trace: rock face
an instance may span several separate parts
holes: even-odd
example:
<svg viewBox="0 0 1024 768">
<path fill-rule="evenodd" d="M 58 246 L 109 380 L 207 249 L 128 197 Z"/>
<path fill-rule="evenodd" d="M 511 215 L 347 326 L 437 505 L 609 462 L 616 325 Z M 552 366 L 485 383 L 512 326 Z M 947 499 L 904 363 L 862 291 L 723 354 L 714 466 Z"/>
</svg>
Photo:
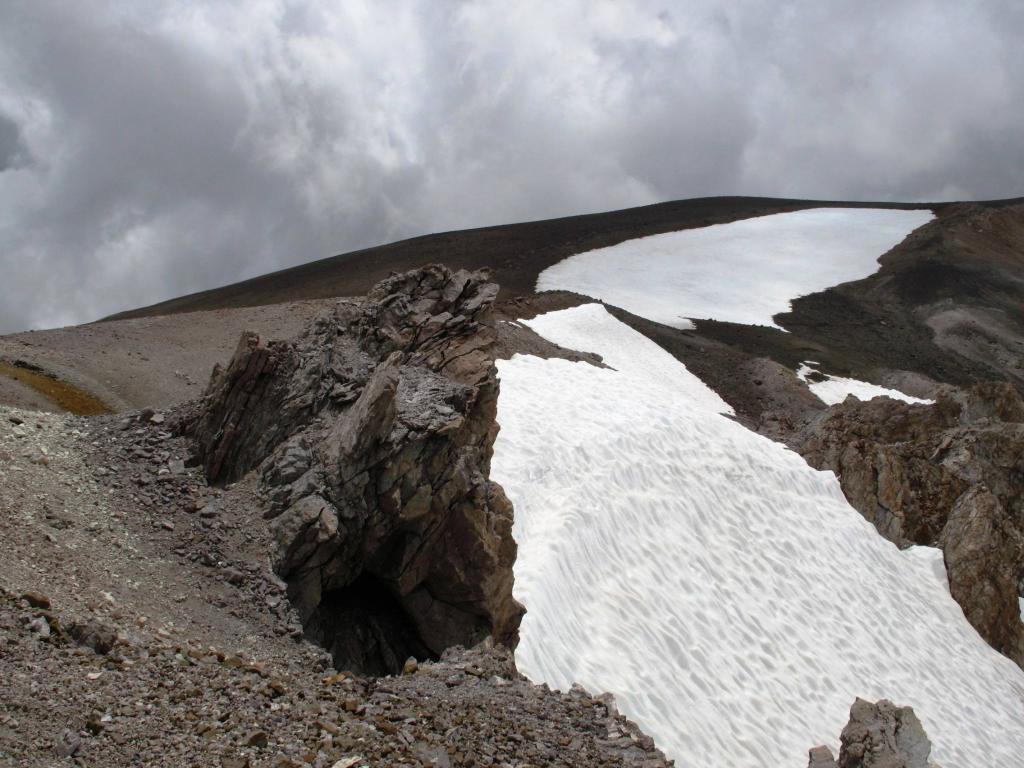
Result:
<svg viewBox="0 0 1024 768">
<path fill-rule="evenodd" d="M 931 745 L 918 719 L 910 707 L 897 707 L 885 699 L 872 703 L 858 698 L 851 709 L 849 722 L 841 734 L 841 748 L 838 764 L 827 747 L 818 747 L 809 751 L 809 768 L 935 768 L 929 760 Z"/>
<path fill-rule="evenodd" d="M 512 567 L 517 549 L 511 536 L 512 508 L 500 487 L 487 478 L 497 428 L 495 418 L 498 387 L 493 360 L 494 331 L 489 314 L 498 289 L 484 273 L 454 272 L 437 265 L 385 279 L 361 302 L 344 302 L 320 317 L 297 340 L 265 344 L 253 334 L 244 334 L 228 367 L 215 371 L 201 408 L 190 424 L 208 479 L 231 482 L 259 466 L 266 507 L 264 513 L 276 541 L 275 569 L 287 582 L 307 635 L 331 650 L 339 667 L 379 673 L 399 671 L 408 656 L 436 657 L 450 645 L 474 645 L 487 636 L 514 647 L 523 609 L 512 597 Z"/>
<path fill-rule="evenodd" d="M 1024 666 L 1024 625 L 1020 620 L 1018 600 L 1024 575 L 1024 401 L 1009 383 L 989 383 L 939 398 L 935 406 L 912 405 L 882 397 L 864 403 L 851 398 L 816 418 L 790 442 L 815 468 L 832 470 L 840 477 L 846 498 L 886 537 L 901 547 L 916 544 L 938 546 L 943 550 L 952 595 L 963 608 L 968 620 L 991 645 Z"/>
</svg>

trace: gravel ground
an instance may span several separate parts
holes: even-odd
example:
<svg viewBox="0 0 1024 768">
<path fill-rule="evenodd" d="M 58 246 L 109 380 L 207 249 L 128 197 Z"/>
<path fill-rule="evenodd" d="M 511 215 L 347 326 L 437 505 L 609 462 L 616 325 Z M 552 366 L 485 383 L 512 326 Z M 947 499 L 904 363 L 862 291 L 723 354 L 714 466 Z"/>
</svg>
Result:
<svg viewBox="0 0 1024 768">
<path fill-rule="evenodd" d="M 329 654 L 304 640 L 280 581 L 269 568 L 266 530 L 252 484 L 248 480 L 221 490 L 207 487 L 198 469 L 187 467 L 188 446 L 167 429 L 174 416 L 149 411 L 90 419 L 0 407 L 0 530 L 6 553 L 0 561 L 0 717 L 0 766 L 318 766 L 329 768 L 360 766 L 666 766 L 650 739 L 616 713 L 610 699 L 577 690 L 560 694 L 521 678 L 504 649 L 452 650 L 439 662 L 410 665 L 403 676 L 373 679 L 333 670 Z"/>
</svg>

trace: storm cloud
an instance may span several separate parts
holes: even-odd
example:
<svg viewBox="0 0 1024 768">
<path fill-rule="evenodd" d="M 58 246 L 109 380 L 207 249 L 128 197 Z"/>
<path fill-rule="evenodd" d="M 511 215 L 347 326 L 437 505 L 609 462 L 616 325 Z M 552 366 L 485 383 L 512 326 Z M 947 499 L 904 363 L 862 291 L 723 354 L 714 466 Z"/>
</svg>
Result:
<svg viewBox="0 0 1024 768">
<path fill-rule="evenodd" d="M 735 194 L 890 200 L 982 199 L 1023 195 L 1024 8 L 1014 0 L 949 3 L 932 0 L 669 2 L 574 0 L 556 2 L 298 2 L 267 0 L 193 2 L 8 0 L 0 12 L 0 332 L 78 322 L 317 258 L 426 232 L 612 209 L 692 196 Z"/>
</svg>

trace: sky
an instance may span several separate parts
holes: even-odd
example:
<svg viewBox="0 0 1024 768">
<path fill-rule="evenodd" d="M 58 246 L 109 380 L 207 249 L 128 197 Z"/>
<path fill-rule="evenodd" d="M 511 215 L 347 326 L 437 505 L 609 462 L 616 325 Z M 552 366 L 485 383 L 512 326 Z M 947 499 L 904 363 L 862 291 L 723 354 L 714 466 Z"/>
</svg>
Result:
<svg viewBox="0 0 1024 768">
<path fill-rule="evenodd" d="M 872 200 L 988 199 L 1024 195 L 1024 4 L 1016 0 L 691 0 L 671 3 L 648 0 L 474 1 L 121 0 L 1 0 L 0 5 L 0 333 L 75 323 L 354 249 L 430 232 L 606 210 L 697 196 L 733 194 Z"/>
</svg>

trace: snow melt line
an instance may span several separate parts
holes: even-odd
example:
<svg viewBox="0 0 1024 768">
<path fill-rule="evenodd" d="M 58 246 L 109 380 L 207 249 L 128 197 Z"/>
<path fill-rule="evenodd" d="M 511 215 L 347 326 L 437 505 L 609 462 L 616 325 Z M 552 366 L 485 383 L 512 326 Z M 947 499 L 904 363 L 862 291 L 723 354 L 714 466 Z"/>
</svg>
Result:
<svg viewBox="0 0 1024 768">
<path fill-rule="evenodd" d="M 934 744 L 933 759 L 947 768 L 1019 765 L 1024 749 L 1024 672 L 983 642 L 948 593 L 939 552 L 922 547 L 901 553 L 847 504 L 834 474 L 813 470 L 796 454 L 726 418 L 729 408 L 717 395 L 661 348 L 610 316 L 601 305 L 585 305 L 523 321 L 539 334 L 563 347 L 599 353 L 611 368 L 519 355 L 499 363 L 501 389 L 492 476 L 515 503 L 516 595 L 527 607 L 516 657 L 520 670 L 534 680 L 564 689 L 576 681 L 593 691 L 612 691 L 624 713 L 642 725 L 678 764 L 711 768 L 805 768 L 808 747 L 825 743 L 834 747 L 855 697 L 889 699 L 914 707 Z"/>
<path fill-rule="evenodd" d="M 689 318 L 716 320 L 775 327 L 772 316 L 789 310 L 791 300 L 841 283 L 866 277 L 878 270 L 878 258 L 904 239 L 910 232 L 934 218 L 928 210 L 819 208 L 771 215 L 628 240 L 618 244 L 573 255 L 540 273 L 536 290 L 569 290 L 599 299 L 643 317 L 678 328 L 693 328 Z"/>
<path fill-rule="evenodd" d="M 827 405 L 833 405 L 843 402 L 849 394 L 862 401 L 867 401 L 877 397 L 887 397 L 913 404 L 933 405 L 936 400 L 913 397 L 897 390 L 850 378 L 822 374 L 811 365 L 818 365 L 813 361 L 805 361 L 796 371 L 797 377 L 806 383 L 811 392 Z M 826 377 L 823 381 L 814 381 L 809 377 L 816 373 Z"/>
</svg>

